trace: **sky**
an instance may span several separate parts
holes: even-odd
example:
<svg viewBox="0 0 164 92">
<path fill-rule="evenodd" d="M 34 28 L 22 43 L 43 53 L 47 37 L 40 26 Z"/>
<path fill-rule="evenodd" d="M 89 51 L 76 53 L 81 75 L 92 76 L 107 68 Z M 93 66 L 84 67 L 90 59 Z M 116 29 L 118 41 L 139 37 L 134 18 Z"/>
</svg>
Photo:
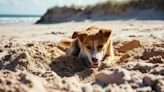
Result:
<svg viewBox="0 0 164 92">
<path fill-rule="evenodd" d="M 107 1 L 105 0 L 0 0 L 0 14 L 15 14 L 30 15 L 43 15 L 46 11 L 49 8 L 57 5 L 58 6 L 66 6 L 64 5 L 68 6 L 73 4 L 78 5 L 87 5 L 97 3 L 101 1 L 101 2 L 103 1 Z"/>
</svg>

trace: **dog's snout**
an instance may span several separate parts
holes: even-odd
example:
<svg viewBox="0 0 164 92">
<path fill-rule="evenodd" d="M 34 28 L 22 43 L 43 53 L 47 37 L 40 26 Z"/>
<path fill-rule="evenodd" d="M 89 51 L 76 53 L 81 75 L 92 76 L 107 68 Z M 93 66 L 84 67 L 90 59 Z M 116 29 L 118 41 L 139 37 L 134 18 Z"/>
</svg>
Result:
<svg viewBox="0 0 164 92">
<path fill-rule="evenodd" d="M 98 59 L 94 58 L 92 58 L 93 63 L 96 63 Z"/>
</svg>

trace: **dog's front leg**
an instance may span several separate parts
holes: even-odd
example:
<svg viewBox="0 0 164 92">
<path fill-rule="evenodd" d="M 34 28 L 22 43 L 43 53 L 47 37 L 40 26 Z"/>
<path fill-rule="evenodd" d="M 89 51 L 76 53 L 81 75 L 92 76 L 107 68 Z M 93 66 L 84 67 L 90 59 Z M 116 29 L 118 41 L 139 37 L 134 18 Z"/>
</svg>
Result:
<svg viewBox="0 0 164 92">
<path fill-rule="evenodd" d="M 105 58 L 104 63 L 110 66 L 110 65 L 114 63 L 114 56 L 115 58 L 114 54 L 113 43 L 114 42 L 110 41 L 107 47 L 107 52 Z"/>
<path fill-rule="evenodd" d="M 83 49 L 83 48 L 82 46 L 78 57 L 78 58 L 86 63 L 86 64 L 90 69 L 91 67 L 91 62 L 90 64 L 89 59 L 87 55 Z"/>
</svg>

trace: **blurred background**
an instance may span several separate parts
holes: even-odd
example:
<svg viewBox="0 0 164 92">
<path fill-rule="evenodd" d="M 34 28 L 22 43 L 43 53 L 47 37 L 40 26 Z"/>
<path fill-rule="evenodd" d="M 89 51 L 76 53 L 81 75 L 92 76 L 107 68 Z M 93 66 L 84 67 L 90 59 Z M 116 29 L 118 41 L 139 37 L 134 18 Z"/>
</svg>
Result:
<svg viewBox="0 0 164 92">
<path fill-rule="evenodd" d="M 83 21 L 87 20 L 92 21 L 96 21 L 117 20 L 128 20 L 132 19 L 141 20 L 164 20 L 164 0 L 0 0 L 0 23 L 37 23 L 42 24 L 57 23 L 73 21 Z"/>
</svg>

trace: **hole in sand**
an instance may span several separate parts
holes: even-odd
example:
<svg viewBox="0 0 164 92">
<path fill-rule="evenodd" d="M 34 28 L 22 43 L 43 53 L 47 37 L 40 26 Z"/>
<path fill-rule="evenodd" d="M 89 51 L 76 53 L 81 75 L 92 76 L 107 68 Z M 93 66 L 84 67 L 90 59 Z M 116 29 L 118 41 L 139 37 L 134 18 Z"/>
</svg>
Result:
<svg viewBox="0 0 164 92">
<path fill-rule="evenodd" d="M 61 56 L 57 58 L 49 65 L 51 69 L 52 70 L 58 74 L 58 75 L 62 77 L 67 76 L 67 77 L 72 76 L 76 73 L 79 72 L 83 71 L 84 70 L 89 68 L 86 63 L 82 61 L 76 57 L 70 56 Z"/>
</svg>

